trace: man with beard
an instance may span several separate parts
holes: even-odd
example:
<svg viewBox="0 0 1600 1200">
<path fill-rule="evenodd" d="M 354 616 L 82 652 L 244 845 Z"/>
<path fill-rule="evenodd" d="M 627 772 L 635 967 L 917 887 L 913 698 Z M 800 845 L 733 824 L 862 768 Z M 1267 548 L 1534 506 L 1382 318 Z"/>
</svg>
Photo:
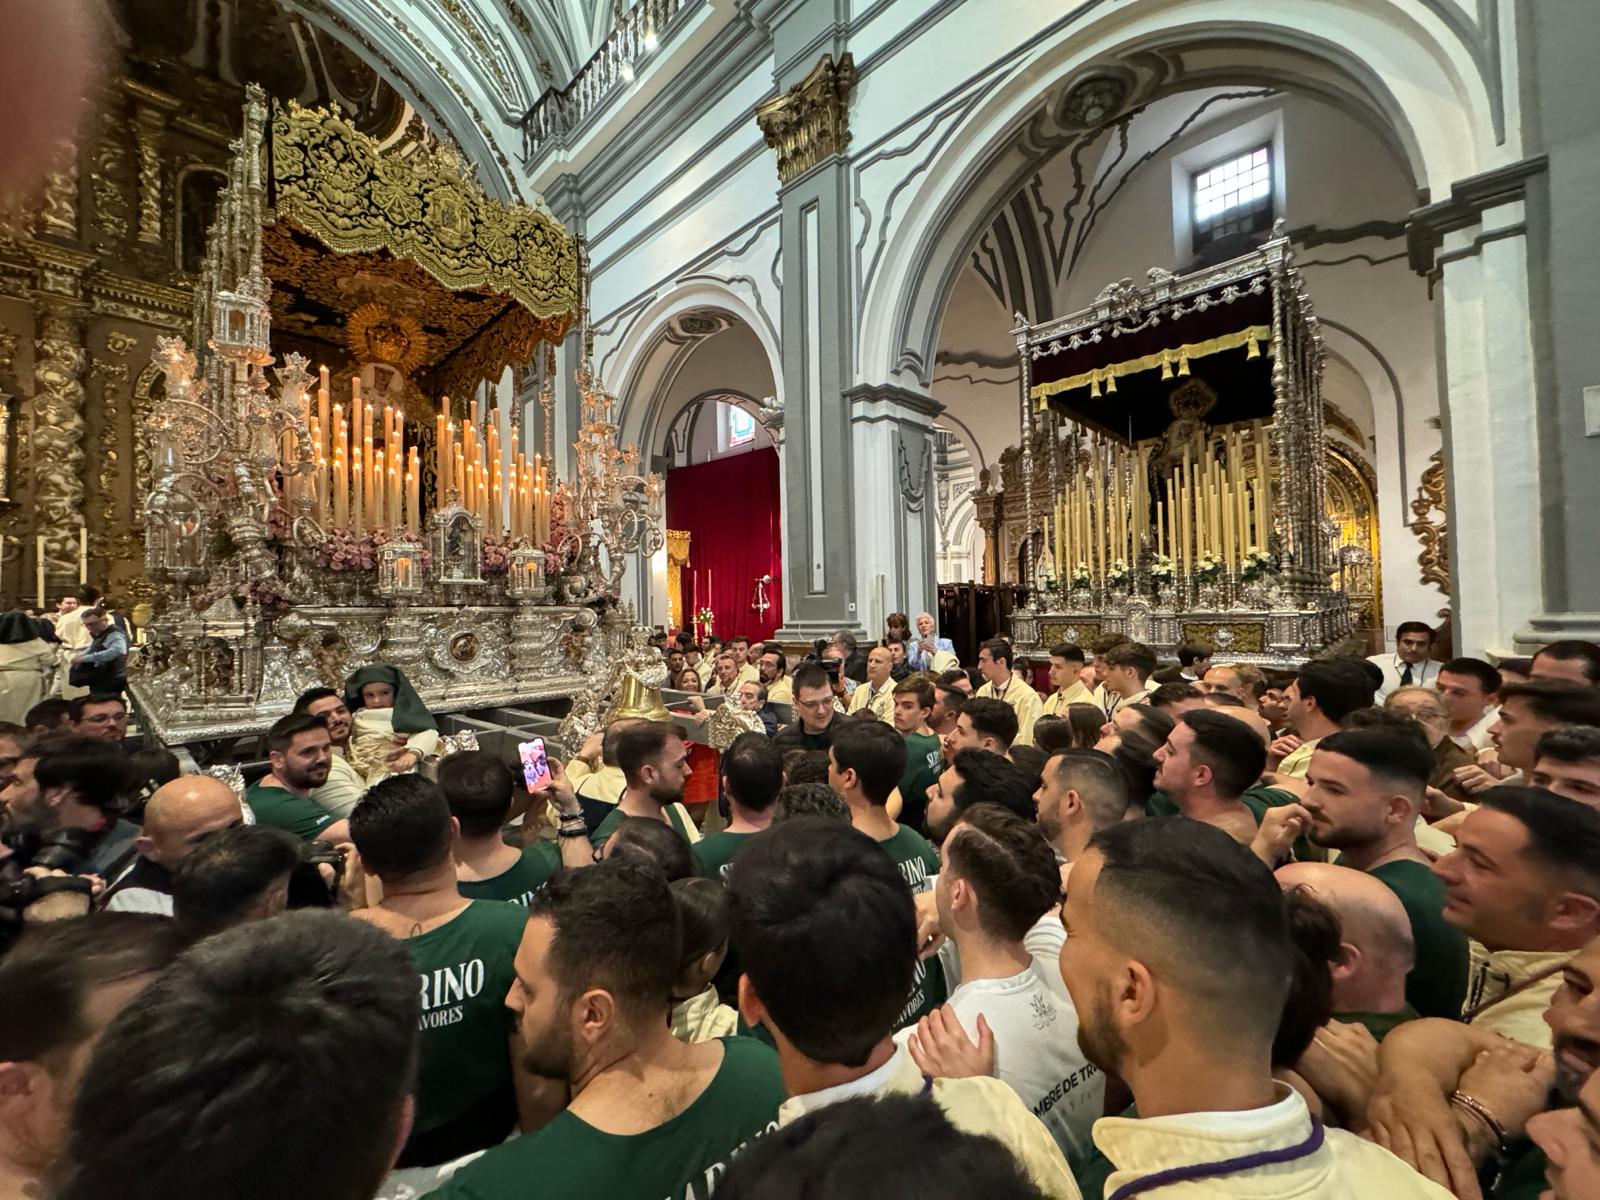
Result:
<svg viewBox="0 0 1600 1200">
<path fill-rule="evenodd" d="M 353 727 L 352 717 L 341 694 L 332 688 L 318 687 L 303 692 L 298 698 L 292 711 L 324 719 L 328 731 L 331 745 L 328 778 L 310 794 L 315 805 L 337 818 L 347 818 L 366 790 L 366 781 L 348 759 L 348 750 Z"/>
<path fill-rule="evenodd" d="M 305 713 L 291 713 L 273 724 L 267 735 L 269 773 L 247 790 L 244 798 L 258 822 L 287 830 L 302 838 L 336 842 L 349 840 L 348 820 L 338 819 L 318 806 L 311 798 L 313 791 L 327 783 L 333 749 L 326 721 Z"/>
<path fill-rule="evenodd" d="M 1035 796 L 1038 826 L 1061 864 L 1071 864 L 1080 858 L 1095 834 L 1125 820 L 1129 799 L 1129 788 L 1126 776 L 1111 755 L 1091 749 L 1071 749 L 1052 756 L 1047 763 Z"/>
<path fill-rule="evenodd" d="M 1580 1094 L 1600 1072 L 1600 941 L 1597 937 L 1564 965 L 1559 985 L 1543 1016 L 1551 1032 L 1552 1051 L 1545 1054 L 1469 1025 L 1439 1019 L 1410 1022 L 1395 1029 L 1378 1049 L 1379 1076 L 1368 1111 L 1370 1134 L 1437 1181 L 1453 1188 L 1477 1187 L 1484 1166 L 1499 1161 L 1485 1194 L 1491 1200 L 1519 1200 L 1540 1195 L 1547 1159 L 1537 1125 L 1550 1119 L 1533 1114 L 1578 1104 Z M 1501 1127 L 1504 1143 L 1468 1103 L 1457 1097 L 1468 1097 Z"/>
<path fill-rule="evenodd" d="M 627 816 L 643 817 L 667 823 L 690 843 L 699 841 L 700 833 L 682 802 L 684 788 L 692 773 L 688 763 L 688 747 L 676 726 L 667 722 L 634 721 L 614 731 L 617 762 L 626 780 L 626 786 L 616 806 L 592 832 L 591 843 L 597 849 L 603 846 L 620 821 Z"/>
<path fill-rule="evenodd" d="M 767 690 L 767 703 L 790 705 L 793 701 L 792 681 L 787 674 L 787 660 L 783 651 L 775 646 L 766 646 L 758 660 L 759 681 Z"/>
<path fill-rule="evenodd" d="M 708 1200 L 722 1169 L 744 1145 L 774 1127 L 785 1092 L 776 1054 L 753 1038 L 726 1037 L 693 1044 L 676 1039 L 665 1020 L 680 954 L 681 924 L 670 889 L 660 873 L 620 861 L 606 861 L 587 870 L 558 875 L 533 900 L 515 960 L 515 979 L 504 999 L 520 1030 L 527 1070 L 572 1090 L 570 1104 L 541 1129 L 492 1149 L 454 1175 L 432 1200 L 518 1200 L 531 1194 L 550 1197 L 667 1197 Z"/>
<path fill-rule="evenodd" d="M 1256 833 L 1260 817 L 1242 797 L 1259 780 L 1267 752 L 1257 735 L 1243 722 L 1216 710 L 1195 710 L 1182 714 L 1164 743 L 1155 753 L 1157 768 L 1153 785 L 1187 817 L 1219 827 L 1241 842 L 1248 845 Z"/>
<path fill-rule="evenodd" d="M 921 831 L 925 820 L 928 791 L 936 781 L 942 767 L 940 738 L 928 727 L 928 718 L 934 705 L 934 689 L 924 675 L 896 683 L 893 694 L 894 706 L 891 722 L 906 742 L 906 767 L 898 785 L 902 804 L 899 821 Z"/>
<path fill-rule="evenodd" d="M 382 882 L 382 900 L 353 914 L 403 942 L 411 955 L 420 986 L 422 1042 L 417 1077 L 415 1122 L 397 1163 L 399 1168 L 432 1167 L 499 1143 L 517 1126 L 521 1099 L 525 1124 L 532 1125 L 538 1107 L 532 1087 L 520 1097 L 512 1069 L 521 1056 L 514 1024 L 502 1005 L 513 979 L 512 962 L 526 922 L 526 909 L 508 901 L 468 899 L 460 894 L 451 848 L 459 827 L 439 786 L 418 775 L 409 774 L 387 778 L 369 790 L 348 821 L 363 871 Z"/>
<path fill-rule="evenodd" d="M 1182 1178 L 1185 1196 L 1335 1196 L 1446 1200 L 1447 1193 L 1386 1151 L 1343 1130 L 1323 1130 L 1297 1091 L 1271 1076 L 1272 1050 L 1295 967 L 1285 900 L 1267 867 L 1223 831 L 1178 816 L 1120 823 L 1096 836 L 1068 879 L 1062 918 L 1069 934 L 1061 954 L 1061 971 L 1079 1016 L 1079 1043 L 1088 1061 L 1123 1080 L 1131 1089 L 1140 1118 L 1108 1117 L 1094 1125 L 1095 1142 L 1117 1168 L 1106 1184 L 1107 1195 L 1137 1195 Z"/>
</svg>

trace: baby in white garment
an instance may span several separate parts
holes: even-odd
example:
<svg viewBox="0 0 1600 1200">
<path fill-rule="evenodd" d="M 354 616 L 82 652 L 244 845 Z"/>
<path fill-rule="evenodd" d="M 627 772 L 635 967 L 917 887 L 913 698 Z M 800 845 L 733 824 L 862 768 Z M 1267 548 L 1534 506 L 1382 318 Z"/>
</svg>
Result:
<svg viewBox="0 0 1600 1200">
<path fill-rule="evenodd" d="M 387 682 L 368 682 L 361 687 L 361 706 L 353 715 L 353 729 L 348 755 L 352 766 L 371 784 L 388 775 L 413 769 L 436 748 L 439 736 L 436 731 L 426 730 L 409 735 L 397 733 L 393 725 L 395 688 Z"/>
</svg>

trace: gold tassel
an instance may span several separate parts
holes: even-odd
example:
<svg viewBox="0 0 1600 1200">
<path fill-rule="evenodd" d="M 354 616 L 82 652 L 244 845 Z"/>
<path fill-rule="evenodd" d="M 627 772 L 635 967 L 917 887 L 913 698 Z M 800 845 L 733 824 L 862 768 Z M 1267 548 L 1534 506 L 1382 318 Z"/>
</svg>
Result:
<svg viewBox="0 0 1600 1200">
<path fill-rule="evenodd" d="M 1117 390 L 1116 377 L 1114 373 L 1108 373 L 1105 391 L 1107 395 L 1115 394 Z"/>
<path fill-rule="evenodd" d="M 1173 376 L 1171 357 L 1170 355 L 1164 355 L 1161 364 L 1161 373 L 1160 378 L 1163 380 L 1170 380 Z"/>
<path fill-rule="evenodd" d="M 1096 398 L 1101 396 L 1098 373 L 1091 376 L 1090 383 L 1090 396 Z"/>
<path fill-rule="evenodd" d="M 1190 376 L 1190 367 L 1189 360 L 1187 355 L 1180 355 L 1178 373 L 1181 376 Z"/>
<path fill-rule="evenodd" d="M 1257 339 L 1251 338 L 1247 344 L 1247 359 L 1258 359 L 1260 356 L 1260 345 Z"/>
</svg>

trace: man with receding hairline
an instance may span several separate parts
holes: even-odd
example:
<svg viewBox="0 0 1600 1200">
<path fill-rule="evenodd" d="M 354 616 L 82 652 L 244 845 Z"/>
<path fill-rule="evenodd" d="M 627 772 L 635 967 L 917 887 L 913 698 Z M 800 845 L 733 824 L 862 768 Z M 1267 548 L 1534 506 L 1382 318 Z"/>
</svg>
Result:
<svg viewBox="0 0 1600 1200">
<path fill-rule="evenodd" d="M 210 836 L 244 821 L 239 800 L 229 786 L 213 776 L 192 775 L 179 777 L 156 790 L 146 804 L 142 832 L 133 842 L 140 856 L 130 868 L 107 889 L 101 906 L 110 911 L 149 912 L 172 916 L 172 874 L 188 854 Z"/>
<path fill-rule="evenodd" d="M 1294 968 L 1287 912 L 1278 884 L 1264 865 L 1224 832 L 1177 816 L 1123 823 L 1098 834 L 1069 877 L 1062 916 L 1069 935 L 1061 954 L 1061 971 L 1080 1018 L 1079 1043 L 1091 1063 L 1122 1078 L 1132 1091 L 1139 1118 L 1105 1117 L 1094 1126 L 1094 1141 L 1117 1168 L 1105 1184 L 1107 1196 L 1155 1195 L 1163 1184 L 1181 1182 L 1185 1197 L 1310 1196 L 1445 1200 L 1450 1196 L 1385 1150 L 1341 1129 L 1326 1130 L 1313 1119 L 1298 1091 L 1272 1077 L 1272 1050 Z"/>
</svg>

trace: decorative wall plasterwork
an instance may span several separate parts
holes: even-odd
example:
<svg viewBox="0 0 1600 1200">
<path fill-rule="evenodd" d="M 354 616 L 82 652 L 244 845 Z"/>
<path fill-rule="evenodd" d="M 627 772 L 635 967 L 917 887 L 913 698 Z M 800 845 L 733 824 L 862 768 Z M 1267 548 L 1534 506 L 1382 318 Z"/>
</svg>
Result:
<svg viewBox="0 0 1600 1200">
<path fill-rule="evenodd" d="M 1450 588 L 1450 563 L 1446 500 L 1446 472 L 1441 448 L 1432 454 L 1419 482 L 1416 496 L 1411 503 L 1412 521 L 1409 527 L 1422 543 L 1418 558 L 1422 583 L 1435 586 L 1448 595 Z"/>
<path fill-rule="evenodd" d="M 776 151 L 779 183 L 787 184 L 827 157 L 844 152 L 851 140 L 848 119 L 849 100 L 857 77 L 853 56 L 847 53 L 836 64 L 831 54 L 824 54 L 812 71 L 784 94 L 765 101 L 756 109 L 756 121 L 768 145 Z"/>
</svg>

